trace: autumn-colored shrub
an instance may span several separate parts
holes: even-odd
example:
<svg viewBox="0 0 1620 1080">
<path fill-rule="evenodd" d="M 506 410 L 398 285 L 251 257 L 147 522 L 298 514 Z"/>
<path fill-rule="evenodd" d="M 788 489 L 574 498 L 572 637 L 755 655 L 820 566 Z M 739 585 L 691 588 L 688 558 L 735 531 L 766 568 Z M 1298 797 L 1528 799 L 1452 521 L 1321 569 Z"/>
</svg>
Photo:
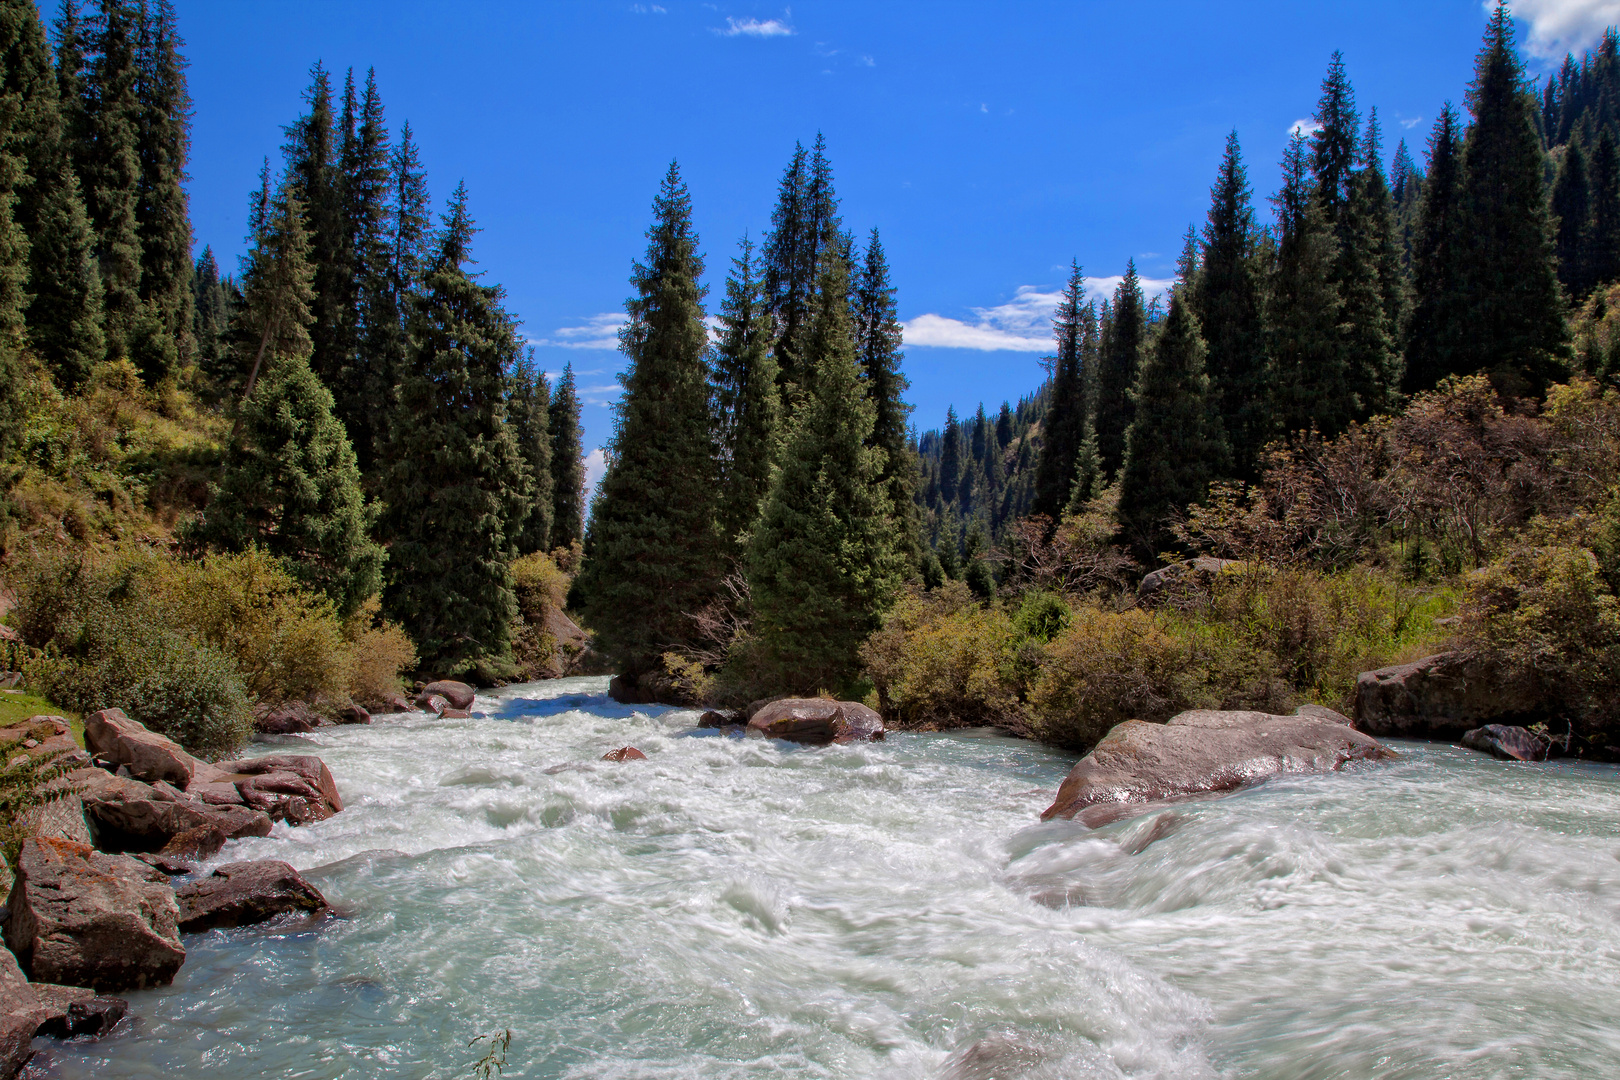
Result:
<svg viewBox="0 0 1620 1080">
<path fill-rule="evenodd" d="M 953 581 L 934 591 L 912 590 L 904 594 L 885 623 L 863 646 L 862 659 L 885 717 L 902 726 L 952 727 L 987 724 L 1021 727 L 1022 719 L 1013 664 L 1020 637 L 1008 615 L 997 607 L 980 604 L 966 583 Z"/>
</svg>

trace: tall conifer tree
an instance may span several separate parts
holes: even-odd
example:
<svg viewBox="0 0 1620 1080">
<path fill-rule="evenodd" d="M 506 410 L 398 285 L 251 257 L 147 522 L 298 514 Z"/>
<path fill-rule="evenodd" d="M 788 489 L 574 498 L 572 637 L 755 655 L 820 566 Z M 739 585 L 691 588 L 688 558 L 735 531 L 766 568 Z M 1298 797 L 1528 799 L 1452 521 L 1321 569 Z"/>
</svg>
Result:
<svg viewBox="0 0 1620 1080">
<path fill-rule="evenodd" d="M 844 258 L 834 250 L 821 264 L 807 358 L 811 363 L 804 401 L 793 417 L 791 433 L 748 552 L 747 575 L 754 607 L 754 630 L 762 660 L 784 691 L 800 693 L 847 689 L 858 673 L 858 645 L 878 627 L 900 584 L 905 558 L 894 548 L 893 512 L 882 477 L 883 450 L 870 444 L 876 409 L 862 389 L 855 361 L 848 303 L 849 273 Z M 831 250 L 836 222 L 823 220 L 824 241 Z"/>
<path fill-rule="evenodd" d="M 1352 407 L 1345 369 L 1340 320 L 1343 304 L 1333 275 L 1337 245 L 1309 180 L 1304 136 L 1295 133 L 1283 158 L 1284 187 L 1272 199 L 1277 212 L 1279 234 L 1266 313 L 1269 354 L 1273 365 L 1278 429 L 1287 434 L 1315 427 L 1330 436 L 1340 433 L 1351 419 Z"/>
<path fill-rule="evenodd" d="M 1395 244 L 1393 212 L 1381 160 L 1381 135 L 1373 109 L 1358 154 L 1359 169 L 1352 177 L 1352 198 L 1345 210 L 1345 228 L 1336 269 L 1343 309 L 1345 357 L 1344 364 L 1348 388 L 1354 400 L 1354 417 L 1359 420 L 1390 408 L 1400 381 L 1400 364 L 1395 337 L 1404 311 L 1404 285 Z"/>
<path fill-rule="evenodd" d="M 1413 280 L 1414 302 L 1407 340 L 1404 388 L 1409 393 L 1433 388 L 1444 377 L 1465 371 L 1464 338 L 1471 332 L 1467 324 L 1468 308 L 1463 263 L 1467 256 L 1462 179 L 1461 138 L 1457 115 L 1448 102 L 1434 126 L 1428 145 L 1428 162 L 1418 227 L 1413 246 Z"/>
<path fill-rule="evenodd" d="M 586 539 L 586 558 L 578 583 L 587 616 L 602 646 L 628 676 L 659 670 L 661 653 L 691 642 L 697 633 L 691 617 L 714 596 L 722 564 L 722 540 L 717 529 L 718 475 L 710 397 L 701 255 L 691 219 L 690 194 L 673 162 L 658 189 L 645 263 L 637 263 L 631 280 L 636 292 L 626 304 L 630 322 L 621 333 L 622 348 L 628 358 L 606 472 L 594 503 Z"/>
<path fill-rule="evenodd" d="M 551 439 L 553 510 L 550 548 L 568 548 L 584 540 L 584 509 L 585 483 L 583 437 L 575 377 L 570 362 L 560 376 L 549 407 L 548 427 Z"/>
<path fill-rule="evenodd" d="M 895 290 L 877 228 L 871 229 L 858 277 L 852 289 L 858 373 L 866 395 L 874 407 L 874 423 L 869 445 L 884 451 L 881 478 L 894 511 L 895 547 L 913 567 L 919 566 L 922 555 L 920 524 L 913 496 L 918 484 L 919 467 L 909 434 L 912 407 L 903 399 L 910 382 L 903 372 L 902 331 L 898 317 Z"/>
<path fill-rule="evenodd" d="M 776 363 L 771 353 L 770 322 L 763 306 L 752 243 L 745 236 L 734 259 L 720 310 L 721 335 L 713 350 L 722 491 L 719 514 L 721 537 L 731 557 L 740 559 L 742 537 L 755 523 L 770 485 L 771 470 L 778 456 L 781 416 Z"/>
<path fill-rule="evenodd" d="M 1127 436 L 1127 455 L 1120 481 L 1119 517 L 1122 530 L 1140 559 L 1148 563 L 1173 544 L 1168 525 L 1175 514 L 1204 499 L 1209 482 L 1225 469 L 1227 453 L 1217 414 L 1209 407 L 1204 343 L 1183 286 L 1175 291 L 1163 326 L 1133 388 L 1135 415 Z"/>
<path fill-rule="evenodd" d="M 1477 61 L 1468 101 L 1474 120 L 1463 149 L 1463 193 L 1468 243 L 1463 267 L 1468 331 L 1459 344 L 1463 371 L 1487 371 L 1498 389 L 1512 394 L 1538 393 L 1564 370 L 1569 350 L 1563 298 L 1554 271 L 1541 139 L 1535 121 L 1535 100 L 1524 90 L 1524 75 L 1514 47 L 1513 24 L 1505 4 L 1498 4 L 1491 18 Z"/>
<path fill-rule="evenodd" d="M 192 242 L 187 195 L 183 185 L 189 156 L 191 106 L 175 12 L 171 0 L 146 0 L 139 6 L 135 85 L 137 107 L 137 150 L 140 172 L 135 216 L 140 245 L 140 296 L 149 318 L 161 328 L 158 332 L 173 339 L 182 358 L 191 354 L 192 295 L 190 287 Z"/>
<path fill-rule="evenodd" d="M 1554 248 L 1560 281 L 1572 297 L 1583 298 L 1590 289 L 1588 268 L 1585 264 L 1591 214 L 1590 186 L 1585 151 L 1578 140 L 1567 145 L 1551 196 L 1551 210 L 1557 221 Z"/>
<path fill-rule="evenodd" d="M 524 494 L 524 510 L 516 541 L 516 550 L 519 555 L 550 550 L 553 519 L 555 512 L 551 455 L 552 445 L 549 428 L 550 390 L 543 371 L 537 367 L 531 348 L 514 363 L 509 382 L 507 418 L 520 453 L 528 467 L 529 484 Z"/>
<path fill-rule="evenodd" d="M 467 670 L 481 660 L 497 663 L 508 654 L 516 600 L 508 565 L 527 514 L 528 471 L 506 416 L 507 374 L 519 353 L 514 321 L 502 306 L 503 290 L 477 282 L 467 269 L 474 226 L 468 213 L 465 185 L 459 185 L 452 197 L 410 326 L 411 347 L 397 392 L 401 422 L 393 430 L 380 487 L 387 508 L 379 527 L 391 546 L 383 594 L 384 610 L 410 632 L 428 670 L 448 674 Z"/>
<path fill-rule="evenodd" d="M 1206 341 L 1210 399 L 1229 439 L 1234 472 L 1240 479 L 1255 479 L 1259 453 L 1273 435 L 1272 380 L 1267 359 L 1262 304 L 1261 272 L 1255 252 L 1256 228 L 1248 180 L 1235 129 L 1228 137 L 1225 153 L 1211 195 L 1211 207 L 1202 237 L 1200 274 L 1187 290 L 1186 299 L 1198 317 Z"/>
<path fill-rule="evenodd" d="M 1113 482 L 1122 466 L 1125 453 L 1125 434 L 1134 416 L 1131 394 L 1141 362 L 1147 327 L 1143 296 L 1137 271 L 1131 258 L 1124 277 L 1114 294 L 1106 346 L 1100 356 L 1094 422 L 1101 470 L 1106 482 Z"/>
<path fill-rule="evenodd" d="M 1082 364 L 1082 349 L 1085 330 L 1083 314 L 1087 309 L 1083 273 L 1077 260 L 1072 260 L 1070 277 L 1053 318 L 1056 353 L 1052 360 L 1052 377 L 1050 399 L 1043 423 L 1043 445 L 1036 471 L 1033 512 L 1057 520 L 1067 505 L 1075 477 L 1077 456 L 1089 433 L 1088 406 Z"/>
<path fill-rule="evenodd" d="M 1590 219 L 1583 261 L 1591 287 L 1603 287 L 1620 279 L 1620 152 L 1610 131 L 1606 129 L 1599 134 L 1590 172 Z"/>
<path fill-rule="evenodd" d="M 338 154 L 342 125 L 335 113 L 330 75 L 318 61 L 311 69 L 311 83 L 304 96 L 309 110 L 286 130 L 285 154 L 288 173 L 304 209 L 310 240 L 315 292 L 310 333 L 312 344 L 311 366 L 327 386 L 343 385 L 352 331 L 352 305 L 348 301 L 353 281 L 343 212 L 343 179 Z"/>
<path fill-rule="evenodd" d="M 1323 218 L 1343 245 L 1349 236 L 1347 217 L 1354 193 L 1359 120 L 1341 52 L 1335 51 L 1323 81 L 1318 106 L 1313 118 L 1317 126 L 1311 135 L 1311 169 Z"/>
</svg>

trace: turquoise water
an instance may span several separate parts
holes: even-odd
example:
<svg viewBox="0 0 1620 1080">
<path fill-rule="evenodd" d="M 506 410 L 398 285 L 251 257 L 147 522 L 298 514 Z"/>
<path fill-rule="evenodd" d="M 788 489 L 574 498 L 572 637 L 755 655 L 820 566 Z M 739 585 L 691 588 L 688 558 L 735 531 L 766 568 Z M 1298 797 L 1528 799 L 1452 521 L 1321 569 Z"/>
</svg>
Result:
<svg viewBox="0 0 1620 1080">
<path fill-rule="evenodd" d="M 1508 764 L 1447 747 L 1400 743 L 1401 761 L 1282 782 L 1099 829 L 1037 819 L 1073 758 L 986 733 L 893 736 L 886 743 L 810 749 L 694 731 L 695 712 L 611 704 L 601 678 L 513 686 L 479 701 L 475 720 L 386 719 L 370 727 L 323 730 L 313 737 L 349 807 L 325 823 L 231 844 L 218 860 L 279 857 L 308 872 L 341 912 L 320 922 L 196 935 L 174 986 L 130 995 L 135 1022 L 104 1041 L 52 1046 L 47 1075 L 69 1078 L 248 1077 L 471 1077 L 475 1035 L 511 1029 L 506 1078 L 847 1077 L 922 1078 L 1498 1078 L 1607 1076 L 1620 1058 L 1620 780 L 1612 767 Z M 596 760 L 627 743 L 650 759 L 620 765 Z"/>
</svg>

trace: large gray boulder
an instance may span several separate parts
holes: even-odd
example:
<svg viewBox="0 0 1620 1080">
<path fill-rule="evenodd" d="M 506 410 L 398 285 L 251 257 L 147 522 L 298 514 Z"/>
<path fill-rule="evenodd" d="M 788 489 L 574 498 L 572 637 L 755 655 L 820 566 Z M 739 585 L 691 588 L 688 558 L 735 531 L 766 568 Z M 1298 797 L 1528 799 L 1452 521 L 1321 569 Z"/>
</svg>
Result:
<svg viewBox="0 0 1620 1080">
<path fill-rule="evenodd" d="M 1243 787 L 1284 773 L 1321 773 L 1337 770 L 1350 761 L 1392 758 L 1394 753 L 1372 738 L 1341 723 L 1306 715 L 1281 716 L 1259 712 L 1196 710 L 1181 713 L 1163 725 L 1131 720 L 1115 726 L 1069 773 L 1042 819 L 1077 817 L 1094 827 L 1129 815 L 1143 805 Z"/>
<path fill-rule="evenodd" d="M 0 1080 L 13 1080 L 33 1055 L 31 1043 L 36 1031 L 49 1016 L 49 1009 L 44 1005 L 9 951 L 0 949 Z"/>
<path fill-rule="evenodd" d="M 175 894 L 180 910 L 180 929 L 188 933 L 260 923 L 286 913 L 313 913 L 328 907 L 324 896 L 289 864 L 274 859 L 226 864 L 216 869 L 212 875 L 183 885 Z"/>
<path fill-rule="evenodd" d="M 783 698 L 764 705 L 752 714 L 748 722 L 748 731 L 752 734 L 815 745 L 884 739 L 886 733 L 882 720 L 875 711 L 860 703 L 816 698 Z"/>
<path fill-rule="evenodd" d="M 1404 664 L 1363 673 L 1358 677 L 1355 694 L 1356 727 L 1375 736 L 1455 741 L 1471 729 L 1534 713 L 1536 704 L 1526 693 L 1493 677 L 1484 666 L 1455 653 L 1441 653 Z"/>
<path fill-rule="evenodd" d="M 1491 724 L 1467 731 L 1459 741 L 1463 747 L 1489 754 L 1500 759 L 1528 762 L 1538 762 L 1546 760 L 1552 744 L 1550 739 L 1519 726 Z"/>
<path fill-rule="evenodd" d="M 451 680 L 438 680 L 425 685 L 420 693 L 427 695 L 436 695 L 444 698 L 451 707 L 458 709 L 470 709 L 475 699 L 475 690 L 470 686 L 462 682 Z"/>
<path fill-rule="evenodd" d="M 166 875 L 132 858 L 104 853 L 67 841 L 30 838 L 24 842 L 8 904 L 8 915 L 4 928 L 5 941 L 30 979 L 107 991 L 142 988 L 169 983 L 185 959 L 185 951 L 178 938 L 179 911 Z"/>
<path fill-rule="evenodd" d="M 176 836 L 200 829 L 217 829 L 228 839 L 268 835 L 274 825 L 268 814 L 239 802 L 233 805 L 211 802 L 166 783 L 149 784 L 96 769 L 84 769 L 69 775 L 79 784 L 78 793 L 96 845 L 104 850 L 120 852 L 155 852 L 164 849 Z"/>
<path fill-rule="evenodd" d="M 124 766 L 133 778 L 147 782 L 166 781 L 182 789 L 189 786 L 201 763 L 172 740 L 129 718 L 120 709 L 104 709 L 85 717 L 85 744 L 91 754 L 108 761 L 114 766 Z"/>
</svg>

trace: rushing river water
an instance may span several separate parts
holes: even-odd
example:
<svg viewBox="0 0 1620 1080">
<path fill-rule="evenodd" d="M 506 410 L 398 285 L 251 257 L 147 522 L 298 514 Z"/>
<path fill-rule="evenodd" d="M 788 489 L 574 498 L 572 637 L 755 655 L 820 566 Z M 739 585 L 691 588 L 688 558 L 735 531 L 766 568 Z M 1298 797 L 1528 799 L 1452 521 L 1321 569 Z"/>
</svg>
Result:
<svg viewBox="0 0 1620 1080">
<path fill-rule="evenodd" d="M 694 712 L 611 704 L 602 678 L 516 686 L 479 700 L 473 721 L 400 718 L 313 736 L 349 807 L 328 822 L 231 844 L 218 860 L 279 857 L 308 872 L 342 914 L 316 923 L 194 935 L 174 986 L 130 995 L 135 1022 L 104 1041 L 56 1046 L 46 1076 L 77 1077 L 451 1078 L 471 1076 L 475 1034 L 511 1029 L 506 1078 L 844 1077 L 921 1078 L 1499 1078 L 1612 1076 L 1620 1059 L 1620 775 L 1608 766 L 1508 764 L 1442 745 L 1400 744 L 1400 761 L 1278 783 L 1095 830 L 1037 819 L 1073 758 L 986 733 L 893 736 L 885 743 L 812 749 L 693 730 Z M 612 765 L 601 754 L 629 743 L 650 760 Z"/>
</svg>

